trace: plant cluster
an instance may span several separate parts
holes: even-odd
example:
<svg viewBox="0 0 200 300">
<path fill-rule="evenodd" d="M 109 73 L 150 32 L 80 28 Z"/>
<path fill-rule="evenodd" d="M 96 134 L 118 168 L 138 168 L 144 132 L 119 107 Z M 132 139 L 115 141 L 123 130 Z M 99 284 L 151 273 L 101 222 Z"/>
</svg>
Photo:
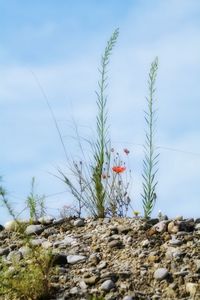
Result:
<svg viewBox="0 0 200 300">
<path fill-rule="evenodd" d="M 96 140 L 89 143 L 91 149 L 92 157 L 85 158 L 85 154 L 80 139 L 79 144 L 84 160 L 74 161 L 70 166 L 70 170 L 73 176 L 73 181 L 70 175 L 63 171 L 59 170 L 60 177 L 67 186 L 72 195 L 75 197 L 78 203 L 78 216 L 81 217 L 83 207 L 95 217 L 102 218 L 106 216 L 125 216 L 131 205 L 131 201 L 129 193 L 130 189 L 131 173 L 125 166 L 118 153 L 115 153 L 113 159 L 113 152 L 111 146 L 111 141 L 109 132 L 108 119 L 107 100 L 106 89 L 108 85 L 108 78 L 107 73 L 111 55 L 120 31 L 116 29 L 108 42 L 101 59 L 101 64 L 99 69 L 100 77 L 98 84 L 99 89 L 96 93 L 97 97 Z M 152 64 L 149 74 L 148 85 L 149 94 L 147 98 L 147 109 L 145 112 L 146 129 L 145 136 L 143 168 L 143 187 L 142 200 L 145 219 L 150 217 L 156 200 L 156 186 L 157 184 L 156 177 L 158 162 L 158 154 L 155 145 L 154 135 L 156 119 L 155 117 L 156 111 L 154 107 L 155 86 L 158 66 L 158 59 L 156 58 Z M 124 153 L 129 154 L 129 150 L 125 149 Z"/>
<path fill-rule="evenodd" d="M 45 201 L 45 197 L 44 195 L 40 196 L 35 192 L 35 177 L 33 177 L 31 183 L 31 190 L 26 200 L 26 205 L 29 210 L 30 220 L 32 222 L 36 220 L 41 217 L 43 217 L 46 213 Z"/>
<path fill-rule="evenodd" d="M 0 295 L 4 297 L 5 300 L 13 299 L 30 300 L 49 299 L 51 291 L 50 278 L 54 270 L 52 266 L 53 257 L 51 252 L 43 249 L 40 247 L 35 247 L 31 246 L 29 255 L 24 259 L 17 261 L 13 260 L 11 265 L 6 264 L 1 258 L 0 283 Z M 29 243 L 30 248 L 31 243 Z"/>
</svg>

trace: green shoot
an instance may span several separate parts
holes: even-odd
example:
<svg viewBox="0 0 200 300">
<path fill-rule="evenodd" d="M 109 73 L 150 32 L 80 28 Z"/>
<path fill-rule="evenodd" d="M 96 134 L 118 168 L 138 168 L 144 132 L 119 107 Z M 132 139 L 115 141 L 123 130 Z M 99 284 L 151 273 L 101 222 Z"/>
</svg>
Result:
<svg viewBox="0 0 200 300">
<path fill-rule="evenodd" d="M 158 65 L 158 57 L 152 62 L 149 74 L 148 86 L 149 92 L 149 96 L 145 99 L 147 99 L 147 111 L 145 111 L 145 120 L 147 127 L 145 136 L 146 136 L 144 147 L 143 173 L 142 175 L 143 179 L 143 192 L 142 197 L 144 213 L 145 218 L 149 218 L 153 210 L 155 204 L 156 198 L 156 187 L 158 182 L 156 180 L 156 174 L 158 170 L 157 166 L 158 162 L 159 153 L 157 153 L 154 141 L 155 126 L 156 118 L 156 111 L 154 107 L 155 84 L 157 75 Z"/>
</svg>

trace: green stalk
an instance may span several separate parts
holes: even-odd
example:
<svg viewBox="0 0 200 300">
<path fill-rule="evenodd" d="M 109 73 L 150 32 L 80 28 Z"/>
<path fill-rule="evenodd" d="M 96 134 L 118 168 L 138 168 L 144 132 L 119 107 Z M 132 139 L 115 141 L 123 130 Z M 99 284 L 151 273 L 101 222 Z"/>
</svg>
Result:
<svg viewBox="0 0 200 300">
<path fill-rule="evenodd" d="M 154 135 L 156 119 L 155 117 L 156 111 L 154 108 L 154 104 L 155 86 L 157 74 L 158 66 L 158 57 L 152 62 L 149 74 L 148 86 L 149 90 L 149 95 L 147 98 L 147 111 L 145 111 L 145 120 L 147 127 L 145 136 L 146 136 L 144 147 L 143 173 L 142 175 L 143 179 L 143 190 L 142 199 L 145 219 L 150 217 L 154 207 L 156 199 L 156 195 L 155 190 L 158 182 L 157 182 L 155 177 L 158 170 L 157 167 L 158 163 L 158 159 L 159 153 L 156 152 L 156 148 L 154 142 Z"/>
<path fill-rule="evenodd" d="M 95 167 L 93 167 L 93 174 L 92 178 L 94 183 L 95 194 L 96 210 L 97 217 L 103 218 L 105 215 L 105 201 L 106 195 L 102 181 L 103 166 L 105 162 L 105 156 L 108 151 L 108 147 L 110 140 L 108 131 L 107 118 L 107 97 L 105 94 L 106 89 L 108 85 L 107 80 L 108 82 L 107 73 L 107 69 L 112 51 L 112 50 L 116 43 L 120 30 L 116 29 L 108 42 L 101 60 L 101 65 L 99 70 L 100 74 L 100 79 L 98 83 L 99 89 L 98 93 L 96 91 L 97 97 L 97 102 L 98 111 L 96 120 L 97 128 L 97 137 L 95 145 L 94 155 Z"/>
</svg>

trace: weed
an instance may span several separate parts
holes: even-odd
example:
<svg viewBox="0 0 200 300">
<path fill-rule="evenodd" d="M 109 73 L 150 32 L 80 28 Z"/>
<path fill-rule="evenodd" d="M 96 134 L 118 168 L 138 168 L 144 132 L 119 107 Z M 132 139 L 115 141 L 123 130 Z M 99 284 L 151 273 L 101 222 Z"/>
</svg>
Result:
<svg viewBox="0 0 200 300">
<path fill-rule="evenodd" d="M 85 165 L 82 161 L 78 162 L 73 161 L 71 170 L 78 185 L 78 189 L 76 186 L 63 171 L 59 170 L 62 179 L 67 185 L 72 195 L 78 200 L 79 208 L 79 215 L 83 205 L 93 216 L 103 218 L 106 212 L 106 192 L 102 177 L 105 162 L 110 160 L 109 153 L 110 141 L 107 122 L 107 97 L 105 93 L 108 84 L 107 80 L 107 70 L 111 54 L 118 38 L 119 30 L 116 29 L 107 43 L 107 45 L 101 59 L 101 65 L 99 70 L 100 74 L 100 79 L 98 83 L 99 89 L 96 93 L 97 97 L 97 106 L 98 110 L 96 120 L 97 131 L 96 132 L 96 141 L 90 144 L 93 155 L 92 162 L 88 164 L 86 161 Z M 80 147 L 82 150 L 82 146 L 80 143 Z"/>
<path fill-rule="evenodd" d="M 29 257 L 18 262 L 13 261 L 12 267 L 1 261 L 0 283 L 0 295 L 5 296 L 4 300 L 5 299 L 17 299 L 28 300 L 49 299 L 51 289 L 50 282 L 50 276 L 53 270 L 52 267 L 52 256 L 51 252 L 38 247 L 32 247 Z"/>
<path fill-rule="evenodd" d="M 147 111 L 145 111 L 145 119 L 147 127 L 146 132 L 146 138 L 144 146 L 143 175 L 142 173 L 143 179 L 143 192 L 142 197 L 144 213 L 145 218 L 149 218 L 151 214 L 155 204 L 156 198 L 156 194 L 155 190 L 158 182 L 157 182 L 155 177 L 158 170 L 157 166 L 158 162 L 159 153 L 157 153 L 154 141 L 155 126 L 156 118 L 156 111 L 154 107 L 154 103 L 155 101 L 154 97 L 155 93 L 155 84 L 157 75 L 158 63 L 158 57 L 152 62 L 149 74 L 148 86 L 149 92 L 149 96 L 145 99 L 147 99 Z"/>
<path fill-rule="evenodd" d="M 30 217 L 30 221 L 32 221 L 36 220 L 40 217 L 44 216 L 46 211 L 45 204 L 45 196 L 39 196 L 35 191 L 35 179 L 33 176 L 31 183 L 31 190 L 26 200 L 26 204 L 29 210 Z"/>
</svg>

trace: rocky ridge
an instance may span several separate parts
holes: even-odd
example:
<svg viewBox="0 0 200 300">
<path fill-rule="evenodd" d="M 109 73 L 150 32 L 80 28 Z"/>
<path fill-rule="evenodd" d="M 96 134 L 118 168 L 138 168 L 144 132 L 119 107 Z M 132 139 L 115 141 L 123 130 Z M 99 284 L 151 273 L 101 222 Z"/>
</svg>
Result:
<svg viewBox="0 0 200 300">
<path fill-rule="evenodd" d="M 85 300 L 89 299 L 90 295 L 103 296 L 105 300 L 137 300 L 141 299 L 150 300 L 168 300 L 173 299 L 188 300 L 200 300 L 200 219 L 184 219 L 180 217 L 169 221 L 167 218 L 146 220 L 139 218 L 130 218 L 94 219 L 90 218 L 84 219 L 70 219 L 53 220 L 53 218 L 45 217 L 36 224 L 32 225 L 27 225 L 26 234 L 32 237 L 31 242 L 35 245 L 40 245 L 45 249 L 52 249 L 54 255 L 54 264 L 58 266 L 59 274 L 51 277 L 51 284 L 55 290 L 55 294 L 52 299 L 62 300 L 69 299 Z M 16 224 L 10 222 L 5 224 L 5 228 L 1 227 L 0 238 L 0 256 L 9 262 L 14 257 L 19 260 L 27 255 L 29 248 L 23 245 L 15 230 Z"/>
</svg>

